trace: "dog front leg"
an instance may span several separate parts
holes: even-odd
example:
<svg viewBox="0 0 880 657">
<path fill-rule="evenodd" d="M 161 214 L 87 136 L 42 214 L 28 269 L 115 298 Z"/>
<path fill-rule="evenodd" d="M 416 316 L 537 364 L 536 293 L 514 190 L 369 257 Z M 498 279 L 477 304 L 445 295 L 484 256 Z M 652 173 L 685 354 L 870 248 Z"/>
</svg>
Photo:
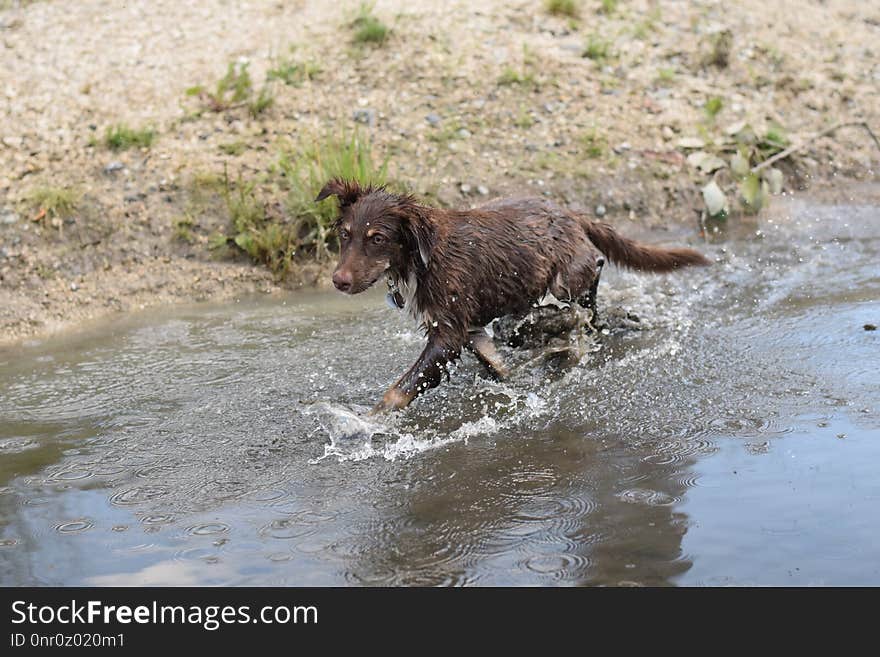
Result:
<svg viewBox="0 0 880 657">
<path fill-rule="evenodd" d="M 417 396 L 427 390 L 436 386 L 440 383 L 447 364 L 457 359 L 461 351 L 461 346 L 446 344 L 430 337 L 428 343 L 416 362 L 394 385 L 390 387 L 381 400 L 373 409 L 371 415 L 384 411 L 403 409 Z"/>
</svg>

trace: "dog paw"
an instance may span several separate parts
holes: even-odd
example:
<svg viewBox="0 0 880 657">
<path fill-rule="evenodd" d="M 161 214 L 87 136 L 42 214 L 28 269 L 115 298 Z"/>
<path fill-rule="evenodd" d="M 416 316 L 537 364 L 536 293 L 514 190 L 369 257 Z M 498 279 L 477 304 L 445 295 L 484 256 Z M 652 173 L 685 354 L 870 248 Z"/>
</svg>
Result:
<svg viewBox="0 0 880 657">
<path fill-rule="evenodd" d="M 386 412 L 400 410 L 406 407 L 410 402 L 412 397 L 408 395 L 398 388 L 391 388 L 386 392 L 381 401 L 377 403 L 370 413 L 370 415 L 374 415 Z"/>
</svg>

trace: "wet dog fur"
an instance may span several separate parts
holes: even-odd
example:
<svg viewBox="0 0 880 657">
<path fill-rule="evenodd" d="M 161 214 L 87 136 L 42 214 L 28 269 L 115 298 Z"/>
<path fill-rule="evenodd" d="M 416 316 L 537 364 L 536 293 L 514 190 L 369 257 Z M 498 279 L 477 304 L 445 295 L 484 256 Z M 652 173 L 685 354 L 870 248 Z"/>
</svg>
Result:
<svg viewBox="0 0 880 657">
<path fill-rule="evenodd" d="M 664 248 L 640 243 L 620 236 L 609 224 L 592 221 L 541 197 L 502 198 L 470 210 L 445 210 L 422 205 L 411 195 L 392 194 L 383 187 L 360 186 L 356 181 L 332 179 L 321 190 L 316 201 L 336 196 L 341 211 L 335 223 L 340 243 L 340 259 L 332 277 L 335 287 L 348 295 L 363 292 L 384 277 L 389 283 L 391 298 L 418 320 L 427 336 L 427 344 L 419 358 L 384 395 L 373 412 L 405 408 L 417 395 L 440 384 L 447 364 L 459 358 L 463 348 L 471 351 L 493 376 L 502 378 L 508 373 L 484 327 L 497 317 L 526 312 L 549 294 L 561 301 L 591 306 L 605 258 L 618 265 L 642 272 L 669 272 L 688 266 L 710 264 L 704 256 L 689 248 Z"/>
</svg>

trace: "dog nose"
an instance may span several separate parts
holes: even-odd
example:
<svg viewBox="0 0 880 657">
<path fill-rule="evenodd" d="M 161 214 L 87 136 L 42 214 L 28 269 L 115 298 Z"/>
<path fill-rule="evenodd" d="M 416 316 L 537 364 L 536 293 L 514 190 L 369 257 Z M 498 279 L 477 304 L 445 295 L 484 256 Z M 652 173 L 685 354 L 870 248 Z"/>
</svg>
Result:
<svg viewBox="0 0 880 657">
<path fill-rule="evenodd" d="M 332 279 L 334 285 L 339 291 L 346 292 L 352 287 L 352 277 L 350 272 L 342 270 L 334 272 Z"/>
</svg>

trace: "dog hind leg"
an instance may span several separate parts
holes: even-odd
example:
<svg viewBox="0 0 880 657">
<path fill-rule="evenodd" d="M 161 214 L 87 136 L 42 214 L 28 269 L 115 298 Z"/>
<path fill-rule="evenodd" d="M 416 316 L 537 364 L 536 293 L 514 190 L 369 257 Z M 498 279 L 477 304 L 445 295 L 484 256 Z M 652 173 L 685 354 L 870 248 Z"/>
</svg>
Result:
<svg viewBox="0 0 880 657">
<path fill-rule="evenodd" d="M 575 243 L 575 255 L 558 272 L 555 280 L 549 289 L 557 298 L 570 302 L 575 302 L 580 306 L 589 310 L 591 314 L 591 322 L 597 318 L 596 298 L 599 281 L 602 269 L 605 263 L 605 257 L 585 235 Z"/>
<path fill-rule="evenodd" d="M 485 367 L 491 376 L 500 381 L 509 375 L 509 370 L 505 365 L 493 342 L 491 337 L 485 333 L 483 329 L 479 329 L 469 333 L 469 338 L 466 344 L 467 347 Z"/>
<path fill-rule="evenodd" d="M 595 277 L 592 283 L 586 292 L 578 299 L 578 303 L 583 307 L 591 311 L 592 315 L 591 321 L 597 320 L 597 295 L 600 278 L 604 264 L 604 258 L 599 258 L 596 263 L 596 268 Z"/>
</svg>

